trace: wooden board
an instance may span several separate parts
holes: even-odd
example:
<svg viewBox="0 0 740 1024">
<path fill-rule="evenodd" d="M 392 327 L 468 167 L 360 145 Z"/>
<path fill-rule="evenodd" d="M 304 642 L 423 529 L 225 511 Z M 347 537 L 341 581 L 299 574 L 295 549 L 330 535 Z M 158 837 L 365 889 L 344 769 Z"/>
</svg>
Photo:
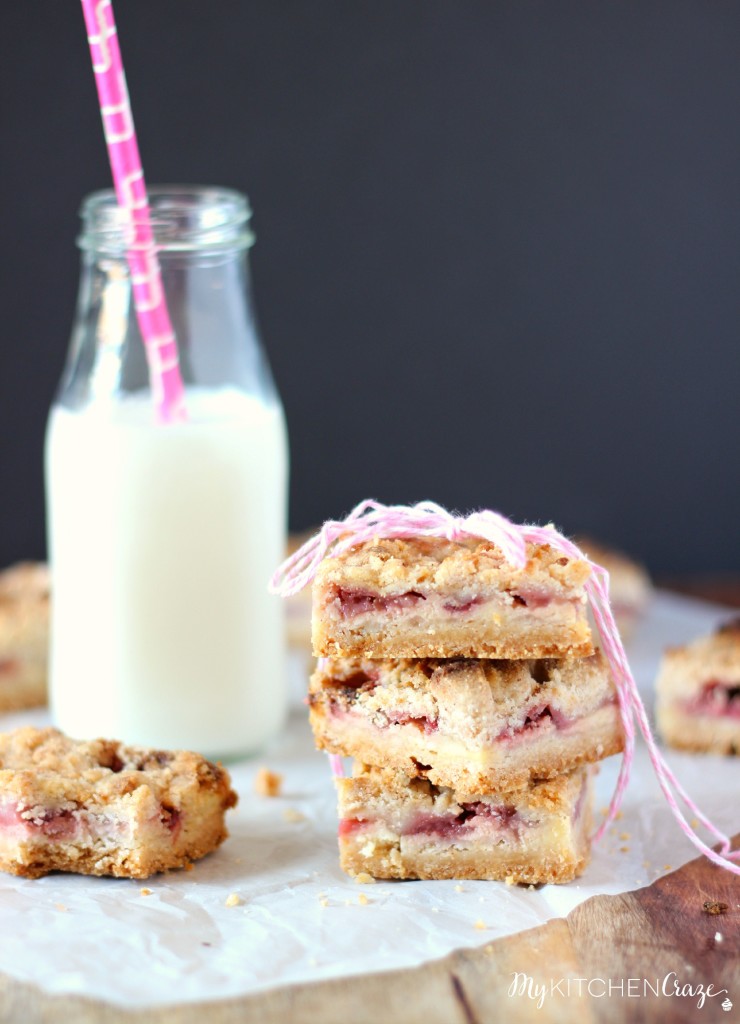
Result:
<svg viewBox="0 0 740 1024">
<path fill-rule="evenodd" d="M 469 950 L 460 951 L 418 968 L 283 988 L 245 998 L 130 1013 L 89 999 L 49 996 L 38 989 L 0 974 L 0 1021 L 21 1024 L 60 1022 L 79 1024 L 329 1024 L 488 1024 L 499 1020 L 511 1024 L 616 1024 L 620 1022 L 655 1024 L 729 1024 L 740 1019 L 740 879 L 700 857 L 648 887 L 618 896 L 597 896 L 580 905 L 567 918 Z M 727 989 L 734 1008 L 722 1010 L 723 995 L 697 1008 L 697 997 L 643 995 L 643 982 L 672 984 L 671 971 L 680 983 Z M 518 972 L 532 977 L 532 994 L 510 994 L 513 975 Z M 714 916 L 704 909 L 706 900 L 728 905 L 726 912 Z M 629 995 L 628 979 L 637 979 L 638 995 Z M 537 985 L 545 987 L 541 1008 L 537 1006 Z M 609 997 L 603 995 L 610 980 L 618 989 Z M 585 990 L 590 980 L 592 995 Z"/>
</svg>

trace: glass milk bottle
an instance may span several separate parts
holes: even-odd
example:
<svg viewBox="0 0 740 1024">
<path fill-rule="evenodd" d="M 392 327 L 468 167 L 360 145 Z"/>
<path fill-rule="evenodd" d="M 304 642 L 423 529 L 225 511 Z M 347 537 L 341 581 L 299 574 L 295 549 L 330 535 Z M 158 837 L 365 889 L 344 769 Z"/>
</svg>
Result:
<svg viewBox="0 0 740 1024">
<path fill-rule="evenodd" d="M 155 422 L 144 350 L 133 305 L 122 216 L 111 190 L 93 193 L 82 206 L 82 266 L 78 305 L 65 372 L 48 423 L 46 447 L 47 522 L 53 586 L 50 681 L 54 723 L 75 738 L 106 736 L 149 746 L 194 749 L 212 757 L 233 757 L 259 750 L 284 724 L 287 702 L 281 601 L 267 593 L 267 581 L 284 554 L 286 526 L 287 444 L 282 408 L 259 340 L 254 318 L 246 256 L 252 241 L 247 200 L 237 192 L 213 188 L 169 187 L 150 190 L 153 229 L 158 245 L 166 299 L 177 337 L 186 396 L 187 423 L 162 425 Z"/>
</svg>

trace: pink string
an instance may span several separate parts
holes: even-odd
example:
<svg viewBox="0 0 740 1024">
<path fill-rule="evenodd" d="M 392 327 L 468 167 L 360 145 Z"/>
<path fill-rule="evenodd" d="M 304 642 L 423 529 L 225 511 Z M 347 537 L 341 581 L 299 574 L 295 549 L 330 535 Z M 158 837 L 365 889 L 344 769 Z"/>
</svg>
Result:
<svg viewBox="0 0 740 1024">
<path fill-rule="evenodd" d="M 135 309 L 145 347 L 156 414 L 161 423 L 185 420 L 184 389 L 180 373 L 176 340 L 165 300 L 142 168 L 116 29 L 111 0 L 81 0 L 87 31 L 106 141 L 118 203 L 127 213 L 134 234 L 127 247 L 127 259 L 130 269 Z"/>
<path fill-rule="evenodd" d="M 336 556 L 357 545 L 376 538 L 427 536 L 458 540 L 471 536 L 485 539 L 496 545 L 510 564 L 523 569 L 527 561 L 527 544 L 549 545 L 571 557 L 586 561 L 591 566 L 591 575 L 585 586 L 603 649 L 616 687 L 625 740 L 624 752 L 617 783 L 605 818 L 594 837 L 598 842 L 617 815 L 629 782 L 634 757 L 636 726 L 646 743 L 650 759 L 666 800 L 681 829 L 695 847 L 711 861 L 739 876 L 740 866 L 732 861 L 740 857 L 740 850 L 732 851 L 730 838 L 711 822 L 688 795 L 658 749 L 650 727 L 646 710 L 630 668 L 609 601 L 609 579 L 607 571 L 589 560 L 578 547 L 550 525 L 542 527 L 515 524 L 496 512 L 485 510 L 463 517 L 454 515 L 433 502 L 422 502 L 413 506 L 386 506 L 370 499 L 358 504 L 343 521 L 328 520 L 320 531 L 280 566 L 270 582 L 270 591 L 286 597 L 297 593 L 314 579 L 320 564 L 329 553 Z M 714 850 L 699 837 L 681 809 L 679 800 L 719 844 L 719 852 Z M 342 759 L 334 755 L 331 763 L 335 774 L 343 775 Z"/>
</svg>

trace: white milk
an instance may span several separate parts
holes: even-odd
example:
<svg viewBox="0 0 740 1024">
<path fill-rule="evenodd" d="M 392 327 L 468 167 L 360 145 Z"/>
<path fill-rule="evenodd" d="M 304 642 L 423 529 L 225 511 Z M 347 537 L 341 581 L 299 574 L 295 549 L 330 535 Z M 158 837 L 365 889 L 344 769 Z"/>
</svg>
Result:
<svg viewBox="0 0 740 1024">
<path fill-rule="evenodd" d="M 287 703 L 281 600 L 267 593 L 267 582 L 284 555 L 287 466 L 287 449 L 282 411 L 235 390 L 190 389 L 186 395 L 189 423 L 160 427 L 153 423 L 150 395 L 142 393 L 107 404 L 99 400 L 79 413 L 55 406 L 49 421 L 46 455 L 49 542 L 53 577 L 51 679 L 51 702 L 55 723 L 74 738 L 105 736 L 150 746 L 194 749 L 211 756 L 232 756 L 258 750 L 283 724 Z"/>
</svg>

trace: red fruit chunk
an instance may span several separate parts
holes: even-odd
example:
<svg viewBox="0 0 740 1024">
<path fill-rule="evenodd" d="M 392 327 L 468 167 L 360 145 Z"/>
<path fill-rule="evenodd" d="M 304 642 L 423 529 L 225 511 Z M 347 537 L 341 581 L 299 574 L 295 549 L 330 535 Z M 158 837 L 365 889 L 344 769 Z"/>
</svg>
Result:
<svg viewBox="0 0 740 1024">
<path fill-rule="evenodd" d="M 335 590 L 342 614 L 346 618 L 370 612 L 390 612 L 399 611 L 417 604 L 425 600 L 424 596 L 414 591 L 410 591 L 403 594 L 387 597 L 366 590 L 340 587 Z"/>
<path fill-rule="evenodd" d="M 352 818 L 354 819 L 343 819 L 339 821 L 338 832 L 340 837 L 348 836 L 353 834 L 369 824 L 367 820 Z"/>
<path fill-rule="evenodd" d="M 425 716 L 416 717 L 401 711 L 389 711 L 386 715 L 390 724 L 409 725 L 415 725 L 423 732 L 428 735 L 438 730 L 438 725 L 437 721 Z"/>
<path fill-rule="evenodd" d="M 33 819 L 24 819 L 29 829 L 38 830 L 51 839 L 63 840 L 72 838 L 77 830 L 78 824 L 71 810 L 48 810 Z"/>
<path fill-rule="evenodd" d="M 689 713 L 706 716 L 740 718 L 740 685 L 727 683 L 717 680 L 711 680 L 704 685 L 700 693 L 695 697 L 685 702 L 685 706 Z"/>
</svg>

